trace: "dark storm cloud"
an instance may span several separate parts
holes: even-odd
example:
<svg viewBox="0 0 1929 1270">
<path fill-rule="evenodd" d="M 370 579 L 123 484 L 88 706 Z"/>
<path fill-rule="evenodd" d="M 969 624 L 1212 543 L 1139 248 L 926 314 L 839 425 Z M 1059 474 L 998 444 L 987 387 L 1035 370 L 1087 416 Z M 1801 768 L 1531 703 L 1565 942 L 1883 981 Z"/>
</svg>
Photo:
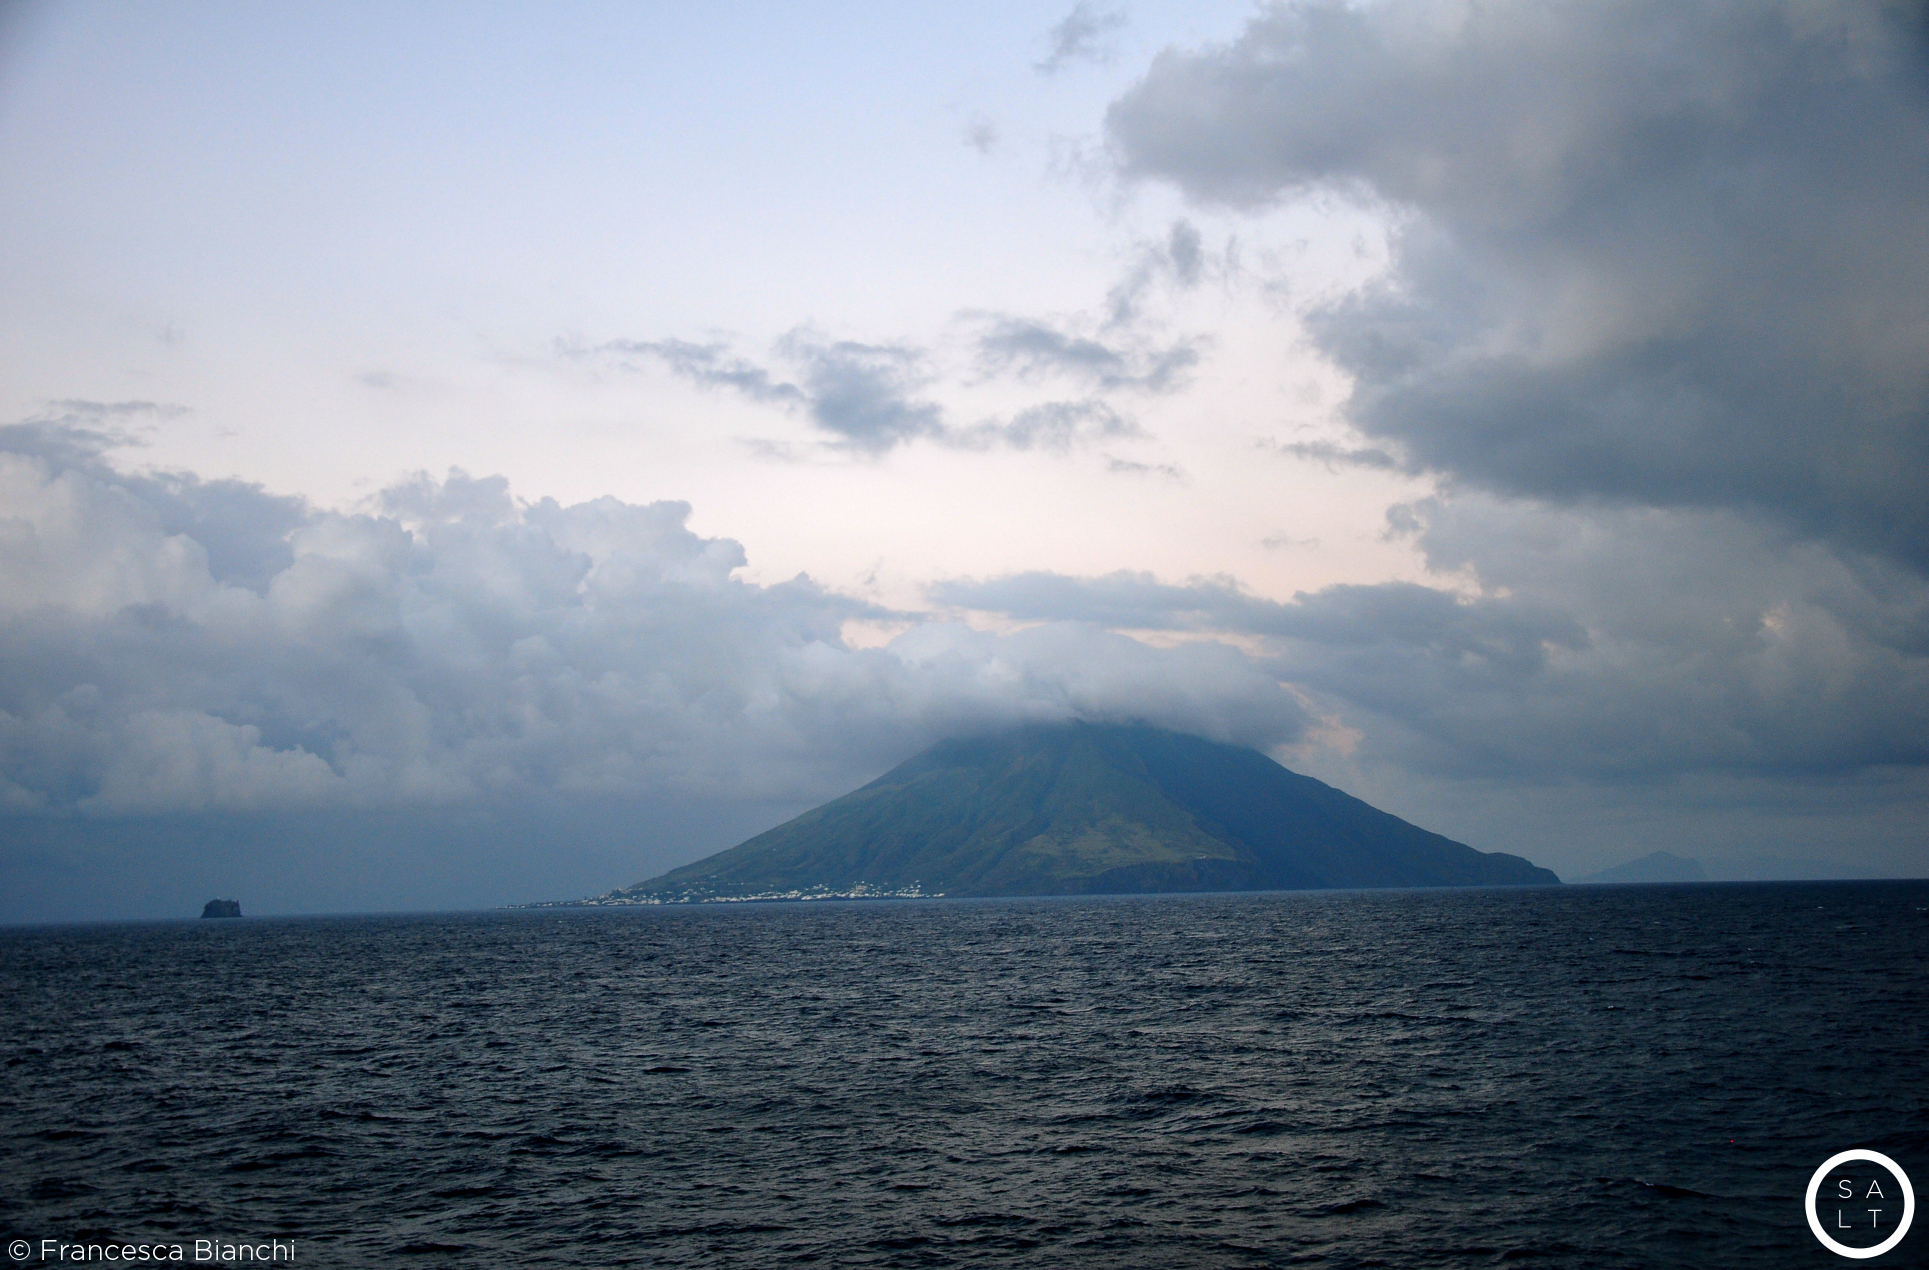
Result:
<svg viewBox="0 0 1929 1270">
<path fill-rule="evenodd" d="M 1357 6 L 1290 4 L 1267 9 L 1230 45 L 1163 54 L 1108 114 L 1109 137 L 1128 175 L 1173 181 L 1198 200 L 1251 207 L 1319 188 L 1384 202 L 1397 216 L 1390 279 L 1309 315 L 1315 342 L 1355 379 L 1350 422 L 1410 464 L 1499 492 L 1566 502 L 1733 509 L 1842 546 L 1929 567 L 1929 215 L 1929 71 L 1923 6 L 1625 1 L 1580 6 L 1530 2 L 1451 7 L 1414 1 Z"/>
<path fill-rule="evenodd" d="M 1248 658 L 1224 645 L 1158 650 L 1086 624 L 1057 622 L 1001 637 L 943 621 L 915 625 L 885 648 L 850 648 L 840 634 L 848 620 L 905 617 L 799 578 L 763 587 L 733 577 L 746 559 L 736 542 L 690 533 L 685 503 L 518 503 L 502 478 L 417 477 L 380 492 L 360 515 L 322 511 L 241 483 L 120 471 L 86 432 L 40 424 L 0 433 L 0 813 L 126 816 L 399 808 L 551 798 L 694 797 L 730 803 L 826 798 L 944 735 L 1027 720 L 1137 718 L 1251 744 L 1292 740 L 1305 724 L 1300 704 Z"/>
<path fill-rule="evenodd" d="M 1128 18 L 1122 10 L 1097 8 L 1085 0 L 1079 0 L 1070 13 L 1050 31 L 1048 37 L 1050 48 L 1046 58 L 1034 66 L 1042 74 L 1053 74 L 1074 61 L 1109 62 L 1114 56 L 1106 38 L 1127 26 Z"/>
</svg>

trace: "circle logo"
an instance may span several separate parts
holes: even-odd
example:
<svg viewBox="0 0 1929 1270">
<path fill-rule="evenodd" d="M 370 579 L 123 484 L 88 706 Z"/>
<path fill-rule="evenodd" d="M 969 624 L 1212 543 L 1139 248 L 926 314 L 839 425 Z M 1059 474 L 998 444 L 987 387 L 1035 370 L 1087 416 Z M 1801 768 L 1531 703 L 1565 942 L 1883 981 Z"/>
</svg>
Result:
<svg viewBox="0 0 1929 1270">
<path fill-rule="evenodd" d="M 1864 1259 L 1882 1255 L 1899 1244 L 1910 1227 L 1914 1212 L 1913 1190 L 1907 1175 L 1893 1159 L 1872 1150 L 1847 1150 L 1829 1158 L 1813 1173 L 1805 1197 L 1805 1212 L 1811 1231 L 1822 1244 L 1841 1257 Z M 1834 1236 L 1874 1238 L 1892 1218 L 1897 1197 L 1901 1202 L 1901 1215 L 1883 1241 L 1863 1246 L 1838 1241 Z M 1867 1169 L 1851 1170 L 1843 1166 L 1859 1163 L 1874 1165 L 1890 1173 L 1900 1196 L 1891 1196 L 1880 1178 Z M 1823 1209 L 1817 1209 L 1818 1192 L 1835 1173 L 1833 1193 L 1823 1197 Z M 1824 1222 L 1823 1210 L 1831 1211 L 1834 1222 Z"/>
</svg>

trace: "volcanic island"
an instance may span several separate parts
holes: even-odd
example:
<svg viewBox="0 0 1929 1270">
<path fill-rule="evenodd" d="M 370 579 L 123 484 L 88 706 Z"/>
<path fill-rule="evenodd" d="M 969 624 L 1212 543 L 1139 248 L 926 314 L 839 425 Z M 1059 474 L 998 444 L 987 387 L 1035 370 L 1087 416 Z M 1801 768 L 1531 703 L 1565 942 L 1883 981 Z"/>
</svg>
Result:
<svg viewBox="0 0 1929 1270">
<path fill-rule="evenodd" d="M 570 904 L 594 906 L 796 899 L 1026 896 L 1405 887 L 1559 885 L 1559 877 L 1519 856 L 1479 850 L 1409 823 L 1316 779 L 1292 772 L 1260 751 L 1140 724 L 1071 722 L 942 741 L 862 787 L 721 852 L 629 887 Z"/>
</svg>

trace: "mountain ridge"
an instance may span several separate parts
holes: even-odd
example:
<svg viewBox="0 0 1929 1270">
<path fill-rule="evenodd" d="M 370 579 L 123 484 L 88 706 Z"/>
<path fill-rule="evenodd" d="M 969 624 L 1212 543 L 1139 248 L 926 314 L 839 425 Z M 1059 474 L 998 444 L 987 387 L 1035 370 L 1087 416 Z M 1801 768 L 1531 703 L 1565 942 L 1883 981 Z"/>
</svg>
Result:
<svg viewBox="0 0 1929 1270">
<path fill-rule="evenodd" d="M 1681 883 L 1708 882 L 1709 878 L 1698 859 L 1677 856 L 1667 851 L 1658 850 L 1616 866 L 1576 879 L 1576 884 Z"/>
<path fill-rule="evenodd" d="M 939 743 L 863 786 L 734 847 L 593 901 L 619 903 L 854 895 L 1011 896 L 1353 887 L 1560 884 L 1557 876 L 1515 855 L 1485 853 L 1415 826 L 1313 778 L 1290 771 L 1258 751 L 1143 725 L 1079 723 L 1031 726 Z"/>
</svg>

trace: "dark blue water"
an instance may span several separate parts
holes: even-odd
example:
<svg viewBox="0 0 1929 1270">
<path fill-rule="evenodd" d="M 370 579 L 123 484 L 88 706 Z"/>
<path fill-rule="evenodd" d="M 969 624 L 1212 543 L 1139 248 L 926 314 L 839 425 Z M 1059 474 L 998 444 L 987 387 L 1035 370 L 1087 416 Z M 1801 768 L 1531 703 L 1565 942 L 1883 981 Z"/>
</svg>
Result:
<svg viewBox="0 0 1929 1270">
<path fill-rule="evenodd" d="M 0 1222 L 8 1240 L 289 1240 L 299 1265 L 834 1266 L 1842 1266 L 1808 1232 L 1800 1197 L 1815 1166 L 1850 1145 L 1881 1149 L 1928 1186 L 1929 883 L 1874 883 L 1332 893 L 1047 901 L 839 903 L 101 926 L 1 930 Z M 1875 1265 L 1922 1265 L 1929 1221 Z"/>
</svg>

